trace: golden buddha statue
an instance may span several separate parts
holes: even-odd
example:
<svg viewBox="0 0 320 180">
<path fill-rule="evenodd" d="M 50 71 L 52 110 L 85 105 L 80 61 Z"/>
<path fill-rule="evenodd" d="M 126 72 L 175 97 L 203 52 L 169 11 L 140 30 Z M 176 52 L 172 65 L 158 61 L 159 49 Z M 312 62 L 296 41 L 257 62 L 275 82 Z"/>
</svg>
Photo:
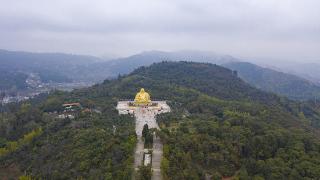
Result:
<svg viewBox="0 0 320 180">
<path fill-rule="evenodd" d="M 151 102 L 150 97 L 150 95 L 146 92 L 145 92 L 144 88 L 141 88 L 140 92 L 137 93 L 134 100 L 134 104 L 137 105 L 146 105 L 150 103 Z"/>
</svg>

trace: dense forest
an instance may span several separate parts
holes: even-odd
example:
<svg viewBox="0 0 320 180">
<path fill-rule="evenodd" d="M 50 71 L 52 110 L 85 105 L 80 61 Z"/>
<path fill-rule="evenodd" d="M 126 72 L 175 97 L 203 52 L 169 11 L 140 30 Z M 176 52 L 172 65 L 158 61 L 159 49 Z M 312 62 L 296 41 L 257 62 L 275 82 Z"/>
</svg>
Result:
<svg viewBox="0 0 320 180">
<path fill-rule="evenodd" d="M 107 80 L 100 84 L 68 93 L 64 92 L 55 92 L 36 102 L 27 102 L 16 105 L 10 104 L 0 116 L 0 177 L 10 177 L 15 178 L 22 176 L 46 179 L 130 179 L 133 174 L 133 151 L 136 141 L 133 118 L 129 116 L 118 115 L 115 108 L 118 99 L 131 99 L 142 86 L 151 94 L 151 98 L 166 100 L 174 112 L 157 116 L 161 129 L 158 133 L 164 144 L 164 154 L 161 167 L 164 179 L 203 179 L 207 178 L 216 179 L 228 178 L 241 179 L 315 179 L 320 177 L 320 106 L 315 102 L 296 102 L 254 88 L 240 79 L 235 72 L 213 64 L 184 62 L 163 62 L 154 64 L 148 67 L 140 67 L 130 74 L 113 80 Z M 54 114 L 61 111 L 61 105 L 67 102 L 80 102 L 84 108 L 95 109 L 100 111 L 79 112 L 74 119 L 57 119 Z"/>
<path fill-rule="evenodd" d="M 129 179 L 132 175 L 132 154 L 136 141 L 133 118 L 128 116 L 119 116 L 114 107 L 116 101 L 108 96 L 102 99 L 94 99 L 90 100 L 81 92 L 68 93 L 56 92 L 50 95 L 46 99 L 36 103 L 30 102 L 26 102 L 16 106 L 12 104 L 5 108 L 7 112 L 1 113 L 0 120 L 0 177 L 4 177 L 16 179 L 22 176 L 45 179 L 78 179 L 76 178 Z M 62 103 L 75 101 L 80 102 L 84 108 L 99 108 L 100 113 L 81 111 L 74 119 L 68 118 L 60 119 L 56 117 L 55 111 L 61 112 Z"/>
<path fill-rule="evenodd" d="M 167 88 L 167 91 L 153 92 L 153 96 L 159 93 L 159 97 L 167 95 L 175 112 L 167 115 L 159 115 L 158 120 L 162 128 L 161 135 L 164 145 L 164 158 L 162 162 L 163 174 L 166 179 L 203 179 L 208 176 L 217 179 L 230 177 L 244 179 L 315 179 L 320 177 L 320 156 L 319 125 L 320 115 L 319 106 L 311 102 L 296 102 L 270 94 L 259 91 L 242 82 L 232 71 L 210 64 L 203 64 L 183 63 L 178 65 L 174 63 L 164 63 L 145 68 L 140 68 L 132 74 L 142 75 L 143 79 L 158 80 L 156 86 Z"/>
</svg>

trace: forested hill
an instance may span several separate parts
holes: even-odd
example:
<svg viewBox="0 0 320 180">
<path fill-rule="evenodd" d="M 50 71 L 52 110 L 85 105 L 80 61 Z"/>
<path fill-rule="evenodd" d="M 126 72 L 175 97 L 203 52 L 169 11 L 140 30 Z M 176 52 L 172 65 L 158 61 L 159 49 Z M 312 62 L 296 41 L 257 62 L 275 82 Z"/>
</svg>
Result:
<svg viewBox="0 0 320 180">
<path fill-rule="evenodd" d="M 129 74 L 135 69 L 141 66 L 148 66 L 154 63 L 158 63 L 162 61 L 186 61 L 210 63 L 220 65 L 237 71 L 240 78 L 242 78 L 251 85 L 265 91 L 271 92 L 288 97 L 295 100 L 308 100 L 320 97 L 320 87 L 304 79 L 294 75 L 275 71 L 271 69 L 261 67 L 250 63 L 240 62 L 240 60 L 228 55 L 220 55 L 208 52 L 198 51 L 178 51 L 174 52 L 152 51 L 147 51 L 127 57 L 106 61 L 98 57 L 57 53 L 35 53 L 0 50 L 0 71 L 5 71 L 5 73 L 9 73 L 12 78 L 7 77 L 4 72 L 0 73 L 0 79 L 8 79 L 0 84 L 0 90 L 21 89 L 26 86 L 22 82 L 23 78 L 22 75 L 28 76 L 32 73 L 40 77 L 41 82 L 59 82 L 66 83 L 75 82 L 90 83 L 101 82 L 105 79 L 109 78 L 113 78 L 120 74 Z"/>
<path fill-rule="evenodd" d="M 222 65 L 238 72 L 239 76 L 252 85 L 260 89 L 267 91 L 272 92 L 288 97 L 292 99 L 301 100 L 309 99 L 320 98 L 320 86 L 316 85 L 316 84 L 304 79 L 297 76 L 281 72 L 276 71 L 271 69 L 261 67 L 250 63 L 242 62 L 233 62 Z"/>
<path fill-rule="evenodd" d="M 246 83 L 238 77 L 236 72 L 220 66 L 214 64 L 206 63 L 178 62 L 162 62 L 151 66 L 146 68 L 142 67 L 134 71 L 131 75 L 135 75 L 138 74 L 144 77 L 153 79 L 158 81 L 162 81 L 170 84 L 183 86 L 187 88 L 192 88 L 212 96 L 214 96 L 225 99 L 234 100 L 244 100 L 253 101 L 262 100 L 272 101 L 278 98 L 277 96 L 267 93 L 265 93 L 253 87 Z"/>
<path fill-rule="evenodd" d="M 133 151 L 136 140 L 134 133 L 134 122 L 132 117 L 118 115 L 115 109 L 116 103 L 119 99 L 133 98 L 136 92 L 143 86 L 151 95 L 151 99 L 166 99 L 174 112 L 157 117 L 162 131 L 159 134 L 164 144 L 162 166 L 162 171 L 164 179 L 204 179 L 208 177 L 215 179 L 227 178 L 254 179 L 315 179 L 320 176 L 320 142 L 319 135 L 320 109 L 316 104 L 291 101 L 259 90 L 252 87 L 243 81 L 232 71 L 216 65 L 202 63 L 180 62 L 164 62 L 137 69 L 129 75 L 121 76 L 113 80 L 107 80 L 103 83 L 86 89 L 76 90 L 69 93 L 55 92 L 47 98 L 31 105 L 27 102 L 18 107 L 7 107 L 10 111 L 0 115 L 0 177 L 11 177 L 16 178 L 24 174 L 34 177 L 45 179 L 97 179 L 130 179 L 132 175 Z M 62 102 L 80 102 L 86 109 L 101 110 L 101 114 L 95 111 L 79 113 L 75 119 L 60 119 L 54 118 L 54 111 L 60 112 Z"/>
<path fill-rule="evenodd" d="M 202 62 L 216 64 L 224 64 L 232 62 L 239 61 L 237 59 L 231 56 L 227 55 L 222 55 L 204 51 L 195 51 L 185 50 L 183 51 L 168 52 L 162 51 L 147 51 L 130 56 L 109 61 L 100 63 L 100 66 L 107 67 L 109 68 L 110 72 L 116 75 L 119 74 L 127 74 L 131 72 L 135 69 L 141 66 L 148 66 L 154 63 L 158 63 L 164 61 L 185 61 Z"/>
<path fill-rule="evenodd" d="M 148 51 L 127 57 L 100 63 L 95 67 L 104 67 L 114 76 L 120 74 L 127 74 L 131 72 L 135 69 L 141 66 L 148 66 L 154 63 L 158 63 L 162 61 L 187 61 L 217 64 L 236 71 L 238 72 L 240 77 L 251 85 L 265 91 L 271 92 L 288 97 L 288 98 L 296 100 L 308 100 L 320 97 L 320 87 L 309 81 L 298 76 L 273 70 L 269 68 L 264 68 L 251 63 L 243 62 L 239 62 L 242 60 L 225 55 L 218 55 L 206 52 L 190 51 L 167 52 L 157 51 Z"/>
</svg>

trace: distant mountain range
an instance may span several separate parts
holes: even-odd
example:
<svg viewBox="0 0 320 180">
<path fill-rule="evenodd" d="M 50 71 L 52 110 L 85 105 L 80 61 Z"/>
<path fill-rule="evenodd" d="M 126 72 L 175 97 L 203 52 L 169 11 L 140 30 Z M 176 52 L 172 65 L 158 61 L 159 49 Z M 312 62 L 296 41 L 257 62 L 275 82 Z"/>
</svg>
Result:
<svg viewBox="0 0 320 180">
<path fill-rule="evenodd" d="M 26 88 L 25 82 L 30 73 L 39 75 L 42 82 L 46 83 L 50 82 L 57 83 L 82 82 L 100 82 L 108 78 L 116 77 L 119 74 L 128 74 L 137 67 L 149 65 L 156 62 L 167 61 L 188 61 L 209 62 L 217 64 L 220 64 L 234 61 L 236 59 L 229 56 L 222 56 L 207 52 L 187 51 L 171 52 L 151 51 L 123 58 L 106 61 L 100 58 L 92 56 L 76 55 L 57 53 L 34 53 L 15 51 L 0 50 L 0 61 L 1 81 L 0 90 L 8 90 L 13 89 L 22 90 Z"/>
<path fill-rule="evenodd" d="M 91 77 L 90 73 L 86 74 L 83 74 L 87 68 L 92 64 L 103 61 L 102 59 L 95 57 L 91 56 L 75 55 L 59 53 L 36 53 L 22 52 L 12 51 L 0 50 L 0 71 L 18 72 L 26 74 L 32 73 L 36 73 L 40 76 L 42 81 L 47 82 L 61 82 L 80 81 L 84 81 Z"/>
<path fill-rule="evenodd" d="M 214 64 L 223 64 L 238 61 L 237 59 L 231 56 L 225 55 L 221 55 L 209 52 L 201 51 L 180 51 L 174 52 L 152 51 L 142 52 L 142 53 L 127 57 L 113 60 L 101 63 L 102 66 L 108 67 L 113 74 L 127 74 L 129 73 L 138 67 L 152 65 L 150 64 L 165 61 L 185 61 L 202 62 L 206 62 Z"/>
<path fill-rule="evenodd" d="M 227 55 L 221 55 L 209 52 L 201 51 L 179 51 L 175 52 L 149 51 L 144 52 L 132 56 L 106 61 L 100 58 L 92 56 L 74 55 L 58 53 L 37 53 L 19 52 L 0 50 L 0 69 L 2 72 L 6 71 L 14 76 L 19 74 L 19 78 L 12 77 L 21 83 L 16 87 L 24 87 L 21 78 L 26 76 L 20 76 L 24 74 L 34 73 L 38 74 L 43 82 L 100 82 L 108 78 L 116 77 L 120 74 L 127 74 L 131 72 L 135 69 L 141 66 L 146 66 L 163 61 L 182 61 L 205 62 L 224 66 L 238 72 L 239 76 L 252 85 L 260 89 L 286 96 L 290 98 L 300 100 L 318 98 L 320 97 L 320 86 L 305 79 L 291 74 L 281 72 L 268 68 L 264 68 L 251 63 L 241 62 L 241 60 Z M 6 85 L 3 81 L 0 90 L 4 87 L 9 88 L 16 88 L 12 85 Z"/>
<path fill-rule="evenodd" d="M 270 92 L 289 97 L 289 98 L 299 100 L 307 99 L 311 99 L 315 97 L 320 97 L 320 87 L 314 83 L 311 82 L 303 78 L 290 74 L 277 71 L 271 69 L 258 66 L 251 63 L 243 62 L 236 62 L 232 63 L 224 64 L 223 66 L 233 70 L 237 71 L 240 77 L 250 84 L 260 89 Z"/>
<path fill-rule="evenodd" d="M 17 72 L 10 72 L 5 70 L 1 70 L 0 73 L 0 91 L 1 89 L 12 90 L 22 90 L 26 89 L 28 85 L 27 85 L 26 81 L 28 77 L 26 74 Z"/>
<path fill-rule="evenodd" d="M 283 63 L 277 63 L 276 65 L 281 71 L 297 75 L 304 78 L 316 83 L 319 85 L 320 85 L 320 63 L 297 63 L 291 62 L 289 63 L 285 62 Z"/>
<path fill-rule="evenodd" d="M 289 98 L 299 100 L 318 98 L 320 97 L 320 86 L 299 76 L 281 72 L 272 69 L 261 67 L 251 63 L 243 62 L 239 59 L 230 56 L 214 54 L 214 53 L 194 51 L 165 52 L 158 51 L 150 51 L 128 57 L 101 63 L 101 66 L 110 68 L 111 74 L 127 74 L 139 66 L 147 66 L 153 63 L 164 61 L 182 61 L 205 62 L 224 66 L 233 70 L 237 71 L 240 77 L 253 86 L 266 91 L 289 97 Z"/>
</svg>

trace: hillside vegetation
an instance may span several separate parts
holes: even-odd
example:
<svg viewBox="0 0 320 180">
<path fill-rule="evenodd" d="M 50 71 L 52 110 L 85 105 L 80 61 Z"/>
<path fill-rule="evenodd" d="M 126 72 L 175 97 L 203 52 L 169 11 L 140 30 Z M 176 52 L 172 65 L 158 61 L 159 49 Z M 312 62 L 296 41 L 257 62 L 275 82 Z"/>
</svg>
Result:
<svg viewBox="0 0 320 180">
<path fill-rule="evenodd" d="M 231 56 L 225 55 L 219 55 L 211 52 L 201 51 L 191 51 L 186 50 L 184 51 L 167 52 L 161 51 L 147 51 L 127 57 L 117 59 L 105 62 L 100 63 L 100 66 L 108 67 L 111 73 L 116 75 L 121 74 L 128 74 L 137 68 L 141 66 L 148 66 L 154 63 L 158 63 L 164 61 L 189 61 L 206 63 L 219 64 L 224 64 L 232 62 L 237 61 L 237 59 Z"/>
<path fill-rule="evenodd" d="M 222 65 L 238 72 L 239 76 L 252 85 L 262 90 L 275 93 L 281 95 L 288 97 L 292 99 L 301 100 L 320 98 L 320 86 L 317 85 L 297 76 L 280 72 L 266 68 L 263 68 L 256 65 L 250 63 L 240 62 L 235 62 Z"/>
<path fill-rule="evenodd" d="M 31 105 L 27 102 L 16 107 L 12 106 L 8 112 L 2 113 L 0 117 L 1 139 L 0 148 L 10 151 L 0 157 L 0 177 L 17 177 L 23 174 L 46 179 L 75 179 L 79 178 L 92 179 L 100 178 L 109 179 L 130 179 L 132 175 L 133 151 L 136 141 L 133 118 L 128 116 L 119 116 L 114 108 L 118 99 L 131 99 L 142 86 L 151 94 L 151 99 L 166 99 L 174 112 L 157 117 L 161 129 L 159 134 L 164 144 L 164 156 L 162 162 L 162 171 L 164 179 L 204 179 L 208 177 L 215 179 L 227 178 L 231 177 L 243 179 L 315 179 L 320 176 L 320 142 L 319 135 L 320 109 L 318 105 L 310 102 L 296 102 L 264 92 L 252 87 L 240 79 L 235 72 L 213 64 L 180 62 L 163 62 L 137 69 L 129 75 L 121 76 L 114 80 L 107 80 L 103 83 L 86 89 L 77 90 L 70 93 L 55 92 L 47 98 Z M 84 107 L 101 109 L 101 113 L 81 113 L 74 119 L 56 119 L 48 112 L 59 111 L 63 102 L 75 102 L 81 102 Z M 41 132 L 28 141 L 15 148 L 11 148 L 12 143 L 21 141 L 25 135 L 40 128 Z"/>
<path fill-rule="evenodd" d="M 102 82 L 104 79 L 117 77 L 120 73 L 122 75 L 131 73 L 133 70 L 141 66 L 148 66 L 154 63 L 158 63 L 164 61 L 187 61 L 217 64 L 228 68 L 237 71 L 240 77 L 251 85 L 265 91 L 275 93 L 289 98 L 295 100 L 302 100 L 319 99 L 320 95 L 320 86 L 300 77 L 286 73 L 275 71 L 271 69 L 258 66 L 250 63 L 240 62 L 240 60 L 228 55 L 220 55 L 209 52 L 197 51 L 178 51 L 174 52 L 152 51 L 148 51 L 130 56 L 107 61 L 104 61 L 100 58 L 89 56 L 55 53 L 38 53 L 20 52 L 0 50 L 0 70 L 7 73 L 0 73 L 0 79 L 7 79 L 11 76 L 10 81 L 3 81 L 0 85 L 0 90 L 21 90 L 21 75 L 26 76 L 31 73 L 35 74 L 40 77 L 41 81 L 46 83 L 51 82 L 65 83 L 76 82 L 89 83 Z M 8 72 L 10 76 L 6 75 Z"/>
</svg>

